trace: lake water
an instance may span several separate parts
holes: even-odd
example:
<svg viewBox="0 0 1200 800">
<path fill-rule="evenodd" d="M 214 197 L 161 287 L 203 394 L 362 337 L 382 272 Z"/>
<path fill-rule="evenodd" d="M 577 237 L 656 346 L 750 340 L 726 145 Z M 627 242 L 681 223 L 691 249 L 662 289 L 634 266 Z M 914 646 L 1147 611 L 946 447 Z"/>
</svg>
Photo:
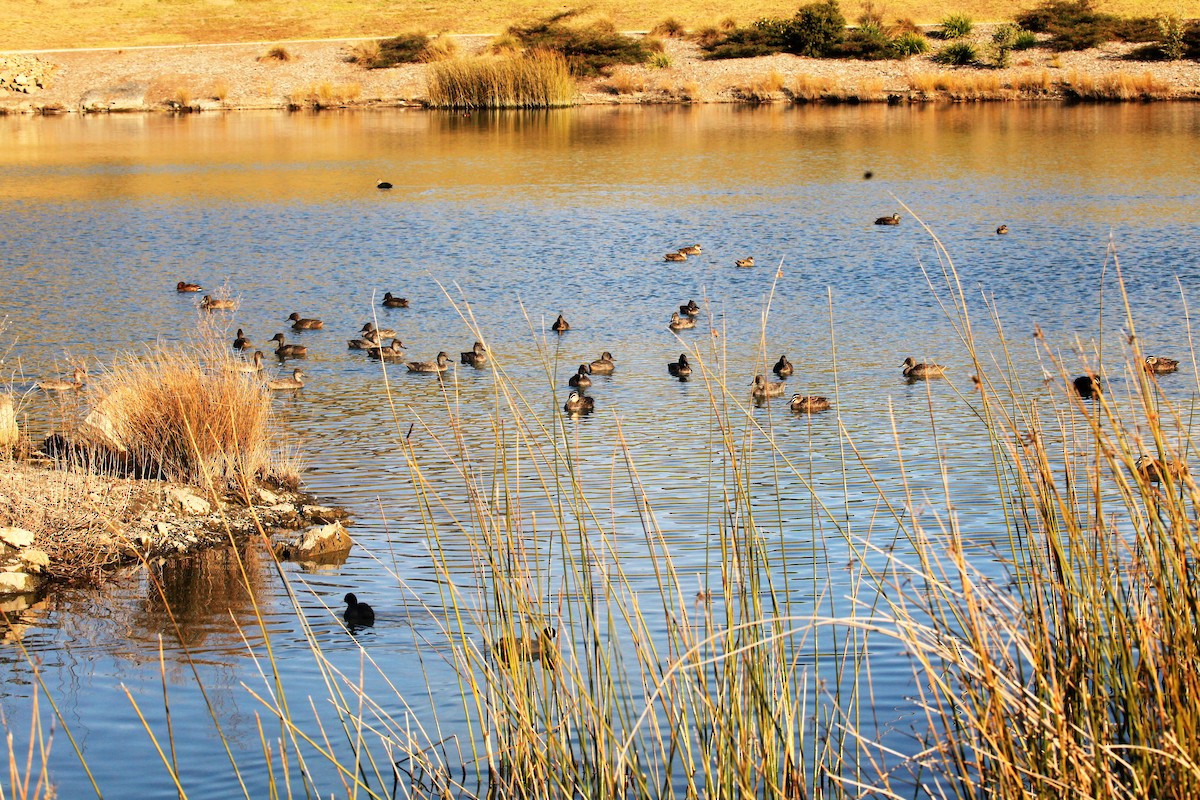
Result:
<svg viewBox="0 0 1200 800">
<path fill-rule="evenodd" d="M 777 577 L 797 612 L 848 613 L 850 549 L 814 509 L 818 501 L 858 536 L 877 530 L 879 504 L 874 485 L 844 445 L 851 439 L 884 485 L 899 492 L 898 449 L 916 498 L 944 502 L 937 447 L 953 471 L 953 493 L 984 569 L 1003 530 L 988 447 L 969 406 L 973 366 L 924 275 L 943 287 L 938 256 L 916 213 L 955 258 L 987 363 L 1001 357 L 984 299 L 1003 317 L 1013 360 L 1038 401 L 1069 408 L 1058 383 L 1045 384 L 1031 332 L 1038 324 L 1071 373 L 1083 370 L 1074 348 L 1103 350 L 1112 386 L 1123 384 L 1122 316 L 1110 248 L 1118 255 L 1144 349 L 1186 362 L 1163 386 L 1181 400 L 1196 392 L 1184 307 L 1200 285 L 1200 110 L 1198 105 L 1046 106 L 602 108 L 467 116 L 421 112 L 0 118 L 0 309 L 4 374 L 19 394 L 76 358 L 98 365 L 157 340 L 186 342 L 198 325 L 194 297 L 173 291 L 179 279 L 230 290 L 241 306 L 219 320 L 263 345 L 293 311 L 325 320 L 325 330 L 288 336 L 308 345 L 305 389 L 275 401 L 283 428 L 304 454 L 307 489 L 354 512 L 357 547 L 345 563 L 308 571 L 284 564 L 301 616 L 266 558 L 248 551 L 253 588 L 291 704 L 328 719 L 306 696 L 326 697 L 304 625 L 334 665 L 355 676 L 365 652 L 395 688 L 367 669 L 367 688 L 398 717 L 435 705 L 447 736 L 464 715 L 445 655 L 446 586 L 430 555 L 425 508 L 408 463 L 409 446 L 431 490 L 443 494 L 441 555 L 470 581 L 473 554 L 450 524 L 467 506 L 454 431 L 489 487 L 495 424 L 513 426 L 491 371 L 458 366 L 445 382 L 392 367 L 387 374 L 344 344 L 371 317 L 398 331 L 414 360 L 467 350 L 476 337 L 459 312 L 467 306 L 532 420 L 556 425 L 574 366 L 611 350 L 617 372 L 594 382 L 597 413 L 564 428 L 582 484 L 635 593 L 657 591 L 654 567 L 618 441 L 624 441 L 685 588 L 721 586 L 709 536 L 725 475 L 705 382 L 669 379 L 665 363 L 694 346 L 727 376 L 738 432 L 761 424 L 806 476 L 773 475 L 765 447 L 754 464 L 755 523 L 790 561 Z M 219 550 L 159 569 L 179 636 L 144 570 L 131 570 L 103 589 L 61 589 L 19 617 L 0 651 L 0 703 L 20 742 L 32 695 L 32 667 L 11 639 L 20 636 L 106 796 L 176 797 L 176 791 L 124 690 L 163 733 L 161 641 L 181 776 L 189 798 L 243 795 L 187 659 L 189 653 L 253 797 L 265 793 L 259 726 L 263 641 L 232 553 Z M 834 396 L 838 410 L 810 418 L 791 414 L 782 400 L 759 409 L 747 404 L 750 378 L 785 352 L 797 366 L 788 390 Z M 883 647 L 873 679 L 884 727 L 901 748 L 913 723 L 907 660 Z M 60 797 L 87 797 L 92 787 L 61 730 L 50 757 Z M 351 638 L 334 616 L 350 589 L 379 611 L 375 627 Z M 907 355 L 948 365 L 950 381 L 908 384 L 899 375 Z M 55 401 L 31 392 L 21 403 L 30 427 L 44 431 L 59 412 Z M 697 331 L 667 331 L 669 313 L 691 298 L 707 306 Z M 315 759 L 314 780 L 325 793 L 342 792 L 340 779 Z M 702 255 L 666 264 L 663 253 L 698 242 Z M 529 510 L 547 522 L 554 505 L 530 490 Z M 410 298 L 410 309 L 379 309 L 384 290 Z M 551 573 L 562 553 L 531 535 Z M 559 312 L 573 325 L 562 338 L 547 332 Z M 871 224 L 896 210 L 904 217 L 897 228 Z M 562 608 L 551 579 L 543 611 Z M 759 267 L 737 270 L 733 260 L 753 255 Z"/>
</svg>

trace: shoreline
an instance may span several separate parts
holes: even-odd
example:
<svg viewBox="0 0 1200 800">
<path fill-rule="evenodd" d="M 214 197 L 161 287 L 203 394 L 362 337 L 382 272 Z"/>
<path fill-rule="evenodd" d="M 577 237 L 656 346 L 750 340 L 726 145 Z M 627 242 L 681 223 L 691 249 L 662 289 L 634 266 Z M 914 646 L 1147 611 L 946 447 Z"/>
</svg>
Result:
<svg viewBox="0 0 1200 800">
<path fill-rule="evenodd" d="M 1013 53 L 1010 67 L 946 66 L 933 62 L 931 53 L 893 61 L 818 59 L 784 54 L 707 62 L 695 42 L 665 38 L 666 66 L 617 66 L 605 77 L 580 80 L 573 105 L 729 103 L 907 103 L 1035 100 L 1044 101 L 1200 100 L 1200 61 L 1132 61 L 1127 57 L 1138 45 L 1110 43 L 1085 51 L 1056 53 L 1041 47 Z M 260 110 L 425 108 L 427 66 L 421 63 L 371 71 L 345 60 L 350 46 L 360 38 L 287 42 L 288 61 L 265 58 L 269 43 L 162 46 L 108 50 L 0 52 L 0 114 L 120 113 L 127 112 L 179 113 Z M 483 35 L 453 36 L 461 56 L 483 53 L 494 37 Z M 982 49 L 990 39 L 992 25 L 978 25 L 971 38 Z M 21 92 L 12 88 L 18 73 L 24 81 Z"/>
</svg>

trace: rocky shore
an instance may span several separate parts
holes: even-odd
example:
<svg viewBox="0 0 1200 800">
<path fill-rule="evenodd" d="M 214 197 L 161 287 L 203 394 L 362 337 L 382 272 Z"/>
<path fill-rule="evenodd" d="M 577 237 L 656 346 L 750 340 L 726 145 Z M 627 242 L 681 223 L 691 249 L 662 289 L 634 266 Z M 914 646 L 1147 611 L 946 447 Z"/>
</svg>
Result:
<svg viewBox="0 0 1200 800">
<path fill-rule="evenodd" d="M 576 104 L 810 101 L 849 102 L 904 102 L 1036 99 L 1200 99 L 1200 63 L 1193 61 L 1137 61 L 1130 58 L 1137 45 L 1113 43 L 1081 52 L 1056 53 L 1041 47 L 1014 53 L 1008 67 L 952 67 L 935 63 L 932 53 L 894 61 L 819 60 L 785 54 L 745 59 L 706 61 L 696 43 L 679 38 L 665 40 L 665 57 L 655 66 L 617 67 L 610 75 L 580 83 Z M 0 55 L 0 113 L 203 111 L 250 109 L 355 108 L 419 106 L 425 98 L 427 66 L 422 63 L 369 71 L 347 59 L 357 40 L 321 41 L 62 51 Z M 484 52 L 493 37 L 461 36 L 455 38 L 459 56 Z M 972 37 L 983 51 L 988 45 L 992 26 L 979 25 Z"/>
</svg>

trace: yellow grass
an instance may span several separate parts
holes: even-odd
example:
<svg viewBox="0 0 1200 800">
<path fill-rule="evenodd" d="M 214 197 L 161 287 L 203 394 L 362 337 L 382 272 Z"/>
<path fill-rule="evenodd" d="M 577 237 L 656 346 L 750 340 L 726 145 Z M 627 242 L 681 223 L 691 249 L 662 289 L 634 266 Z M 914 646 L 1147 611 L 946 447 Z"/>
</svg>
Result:
<svg viewBox="0 0 1200 800">
<path fill-rule="evenodd" d="M 20 13 L 15 2 L 0 29 L 0 49 L 31 49 L 68 47 L 270 41 L 325 38 L 382 37 L 406 30 L 491 34 L 502 32 L 513 21 L 560 11 L 562 5 L 551 3 L 526 4 L 511 2 L 465 4 L 436 0 L 432 2 L 365 0 L 331 5 L 311 0 L 258 0 L 253 3 L 216 4 L 206 0 L 129 0 L 123 3 L 78 3 L 73 0 L 40 0 L 36 13 Z M 594 15 L 611 19 L 619 30 L 648 30 L 669 16 L 692 31 L 723 17 L 733 17 L 746 23 L 762 16 L 779 16 L 793 13 L 795 6 L 757 0 L 721 6 L 702 0 L 630 5 L 612 0 L 599 0 L 588 8 Z M 949 0 L 921 3 L 914 0 L 894 0 L 886 5 L 886 18 L 910 18 L 919 23 L 933 24 L 949 14 L 962 13 L 979 22 L 1009 20 L 1020 5 L 984 0 L 966 3 Z M 1169 9 L 1166 4 L 1144 0 L 1099 0 L 1097 9 L 1125 15 L 1152 15 Z M 1188 0 L 1168 7 L 1186 18 L 1200 17 L 1200 0 Z M 856 19 L 863 9 L 862 1 L 841 4 L 847 19 Z"/>
</svg>

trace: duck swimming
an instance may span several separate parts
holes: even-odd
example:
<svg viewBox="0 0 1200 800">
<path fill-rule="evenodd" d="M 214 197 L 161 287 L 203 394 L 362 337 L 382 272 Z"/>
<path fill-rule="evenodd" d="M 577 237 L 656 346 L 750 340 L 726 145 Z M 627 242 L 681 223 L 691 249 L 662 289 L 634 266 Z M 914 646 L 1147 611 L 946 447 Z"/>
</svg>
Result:
<svg viewBox="0 0 1200 800">
<path fill-rule="evenodd" d="M 1000 235 L 1004 235 L 1008 233 L 1009 229 L 1007 225 L 1003 224 L 996 228 L 996 234 Z"/>
<path fill-rule="evenodd" d="M 576 374 L 571 377 L 568 382 L 570 386 L 578 388 L 585 389 L 592 385 L 592 381 L 590 377 L 590 366 L 587 364 L 580 364 Z"/>
<path fill-rule="evenodd" d="M 876 225 L 899 225 L 900 221 L 900 216 L 898 213 L 894 213 L 890 216 L 877 218 L 874 223 Z"/>
<path fill-rule="evenodd" d="M 408 298 L 394 297 L 390 291 L 385 293 L 382 302 L 382 307 L 393 308 L 407 308 L 409 304 Z"/>
<path fill-rule="evenodd" d="M 1163 357 L 1147 356 L 1142 364 L 1145 371 L 1151 374 L 1167 374 L 1178 370 L 1179 361 Z"/>
<path fill-rule="evenodd" d="M 681 248 L 676 252 L 689 256 L 699 255 L 702 252 L 701 245 L 697 244 L 690 245 Z"/>
<path fill-rule="evenodd" d="M 224 310 L 233 309 L 236 305 L 234 300 L 230 299 L 215 299 L 208 295 L 204 295 L 198 307 L 205 310 Z"/>
<path fill-rule="evenodd" d="M 250 341 L 245 336 L 242 329 L 239 328 L 235 339 L 232 344 L 233 348 L 240 351 L 243 350 L 248 349 L 251 345 Z"/>
<path fill-rule="evenodd" d="M 763 375 L 756 375 L 753 381 L 751 395 L 756 399 L 763 399 L 771 397 L 782 396 L 786 390 L 786 383 L 782 382 L 773 382 L 767 381 Z"/>
<path fill-rule="evenodd" d="M 81 389 L 84 384 L 84 380 L 86 376 L 86 371 L 80 367 L 73 368 L 73 381 L 67 381 L 59 379 L 49 379 L 36 384 L 37 388 L 43 391 L 56 392 L 75 390 Z"/>
<path fill-rule="evenodd" d="M 610 375 L 614 372 L 615 366 L 613 361 L 613 357 L 610 352 L 604 351 L 599 359 L 592 361 L 589 365 L 592 374 L 601 375 Z"/>
<path fill-rule="evenodd" d="M 304 387 L 304 382 L 302 379 L 306 375 L 299 369 L 294 369 L 291 378 L 283 378 L 271 380 L 267 382 L 267 388 L 274 391 L 280 391 L 297 390 Z"/>
<path fill-rule="evenodd" d="M 699 316 L 700 308 L 693 299 L 689 301 L 686 305 L 681 305 L 679 308 L 679 313 L 684 316 L 693 317 Z"/>
<path fill-rule="evenodd" d="M 314 330 L 323 328 L 323 321 L 313 318 L 301 318 L 298 312 L 293 312 L 287 319 L 292 322 L 292 330 Z"/>
<path fill-rule="evenodd" d="M 264 355 L 262 351 L 258 349 L 253 355 L 252 361 L 248 362 L 235 360 L 224 366 L 228 371 L 243 372 L 248 373 L 261 371 L 263 368 L 263 361 Z"/>
<path fill-rule="evenodd" d="M 1189 473 L 1187 465 L 1179 461 L 1171 460 L 1164 462 L 1146 455 L 1141 455 L 1135 463 L 1135 469 L 1145 482 L 1162 483 L 1169 477 L 1172 481 L 1179 481 Z"/>
<path fill-rule="evenodd" d="M 793 374 L 794 368 L 791 362 L 787 359 L 786 355 L 781 355 L 779 359 L 773 367 L 773 372 L 778 376 L 782 378 L 787 378 Z"/>
<path fill-rule="evenodd" d="M 750 268 L 755 266 L 755 262 L 753 256 L 740 259 L 735 259 L 735 266 L 743 268 Z"/>
<path fill-rule="evenodd" d="M 562 333 L 570 329 L 570 324 L 565 319 L 562 314 L 559 314 L 551 327 L 552 330 L 558 333 Z"/>
<path fill-rule="evenodd" d="M 443 351 L 439 353 L 434 361 L 418 362 L 411 362 L 406 365 L 411 372 L 432 373 L 440 373 L 446 371 L 451 363 L 448 354 Z"/>
<path fill-rule="evenodd" d="M 404 359 L 404 344 L 397 338 L 393 338 L 389 345 L 372 347 L 367 350 L 369 356 L 377 359 L 393 361 L 400 361 Z"/>
<path fill-rule="evenodd" d="M 924 379 L 944 376 L 946 370 L 945 366 L 932 363 L 917 363 L 911 357 L 907 357 L 902 365 L 902 373 L 904 377 L 911 379 Z"/>
<path fill-rule="evenodd" d="M 476 341 L 473 346 L 471 351 L 460 352 L 460 360 L 462 364 L 473 366 L 479 368 L 485 366 L 488 360 L 488 355 L 486 347 L 480 341 Z"/>
<path fill-rule="evenodd" d="M 284 333 L 277 333 L 269 341 L 277 342 L 278 346 L 275 351 L 276 355 L 281 358 L 290 357 L 303 357 L 307 355 L 307 347 L 302 345 L 290 344 L 285 344 Z"/>
<path fill-rule="evenodd" d="M 671 253 L 667 253 L 664 257 L 664 261 L 671 262 L 681 262 L 687 260 L 687 254 L 680 252 L 673 252 Z"/>
<path fill-rule="evenodd" d="M 686 379 L 692 374 L 692 370 L 686 354 L 681 354 L 676 362 L 668 362 L 668 370 L 669 374 L 682 380 Z"/>
<path fill-rule="evenodd" d="M 667 327 L 671 330 L 676 331 L 686 329 L 691 329 L 696 327 L 696 319 L 689 317 L 681 317 L 677 312 L 673 312 Z"/>
<path fill-rule="evenodd" d="M 176 287 L 176 291 L 179 293 L 198 292 L 202 290 L 201 286 L 198 284 L 179 281 Z"/>
<path fill-rule="evenodd" d="M 393 184 L 391 182 L 381 179 L 376 183 L 376 188 L 380 190 L 389 190 L 393 188 Z"/>
<path fill-rule="evenodd" d="M 1072 385 L 1079 396 L 1083 399 L 1091 399 L 1096 395 L 1101 393 L 1101 386 L 1099 378 L 1093 374 L 1089 374 L 1077 377 L 1073 380 Z"/>
<path fill-rule="evenodd" d="M 363 338 L 367 338 L 374 334 L 378 338 L 393 338 L 397 335 L 395 329 L 385 328 L 377 328 L 373 322 L 366 322 L 360 331 Z"/>
<path fill-rule="evenodd" d="M 381 340 L 377 333 L 367 333 L 363 338 L 348 340 L 348 349 L 355 350 L 370 350 L 381 346 Z"/>
<path fill-rule="evenodd" d="M 793 411 L 803 413 L 814 413 L 827 410 L 831 407 L 830 401 L 825 396 L 804 396 L 798 393 L 794 394 L 789 404 L 789 408 Z"/>
<path fill-rule="evenodd" d="M 537 661 L 547 667 L 553 667 L 557 653 L 556 639 L 557 631 L 552 627 L 546 627 L 535 637 L 524 637 L 506 636 L 497 641 L 493 647 L 493 652 L 498 662 L 511 668 L 515 663 Z"/>
<path fill-rule="evenodd" d="M 347 607 L 343 614 L 343 618 L 347 626 L 354 627 L 368 627 L 373 625 L 375 620 L 375 613 L 369 604 L 358 601 L 355 593 L 347 593 L 344 598 Z"/>
<path fill-rule="evenodd" d="M 569 395 L 567 400 L 564 406 L 564 410 L 569 414 L 587 414 L 594 411 L 594 399 L 588 396 L 583 395 L 576 391 L 572 391 Z"/>
</svg>

